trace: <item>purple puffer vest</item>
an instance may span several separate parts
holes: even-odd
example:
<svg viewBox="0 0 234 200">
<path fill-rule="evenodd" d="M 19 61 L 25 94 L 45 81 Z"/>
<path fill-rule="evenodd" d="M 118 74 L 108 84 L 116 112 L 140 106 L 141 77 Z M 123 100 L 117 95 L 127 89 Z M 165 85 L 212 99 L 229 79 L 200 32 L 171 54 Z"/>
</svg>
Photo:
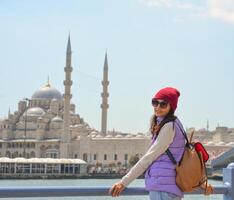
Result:
<svg viewBox="0 0 234 200">
<path fill-rule="evenodd" d="M 174 194 L 180 197 L 183 197 L 183 193 L 178 187 L 176 184 L 175 179 L 176 174 L 175 167 L 175 166 L 165 152 L 156 159 L 148 168 L 145 173 L 145 182 L 146 190 L 151 191 L 160 191 L 169 192 Z M 185 141 L 185 139 L 179 127 L 181 127 L 182 129 L 182 125 L 178 118 L 173 122 L 167 122 L 170 123 L 174 123 L 175 135 L 172 143 L 170 144 L 169 149 L 176 160 L 178 162 L 180 161 L 184 151 Z M 153 138 L 155 139 L 152 139 L 152 145 L 156 140 L 158 138 Z M 160 123 L 162 119 L 158 119 L 158 123 Z"/>
</svg>

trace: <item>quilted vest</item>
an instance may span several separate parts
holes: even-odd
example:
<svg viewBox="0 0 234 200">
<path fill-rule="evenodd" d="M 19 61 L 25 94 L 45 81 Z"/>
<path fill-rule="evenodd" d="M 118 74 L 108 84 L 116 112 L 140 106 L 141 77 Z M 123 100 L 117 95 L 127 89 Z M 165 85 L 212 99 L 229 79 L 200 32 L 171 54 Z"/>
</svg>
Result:
<svg viewBox="0 0 234 200">
<path fill-rule="evenodd" d="M 151 191 L 158 191 L 169 192 L 174 194 L 180 197 L 183 197 L 183 193 L 177 186 L 175 180 L 176 172 L 175 170 L 175 166 L 165 152 L 156 159 L 148 168 L 145 173 L 145 184 L 146 190 Z M 176 160 L 178 163 L 181 159 L 183 154 L 185 143 L 185 139 L 179 127 L 182 127 L 182 125 L 178 118 L 173 122 L 167 122 L 170 123 L 174 123 L 175 135 L 172 143 L 170 144 L 169 149 Z M 152 144 L 157 140 L 157 136 L 156 138 L 152 139 Z M 158 124 L 161 120 L 163 119 L 159 119 Z"/>
</svg>

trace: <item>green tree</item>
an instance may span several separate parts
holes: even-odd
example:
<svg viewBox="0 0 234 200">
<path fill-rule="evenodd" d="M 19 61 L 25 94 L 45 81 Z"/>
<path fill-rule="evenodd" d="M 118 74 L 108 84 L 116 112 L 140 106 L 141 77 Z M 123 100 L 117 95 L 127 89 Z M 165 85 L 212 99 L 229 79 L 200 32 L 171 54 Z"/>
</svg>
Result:
<svg viewBox="0 0 234 200">
<path fill-rule="evenodd" d="M 130 157 L 129 162 L 130 166 L 131 166 L 135 165 L 138 161 L 139 159 L 139 155 L 137 154 L 135 155 Z"/>
</svg>

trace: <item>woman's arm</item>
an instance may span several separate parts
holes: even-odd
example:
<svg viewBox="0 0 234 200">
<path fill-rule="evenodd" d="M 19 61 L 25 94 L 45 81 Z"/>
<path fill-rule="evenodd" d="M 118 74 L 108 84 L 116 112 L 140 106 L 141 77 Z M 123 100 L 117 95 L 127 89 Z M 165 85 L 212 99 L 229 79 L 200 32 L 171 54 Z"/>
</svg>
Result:
<svg viewBox="0 0 234 200">
<path fill-rule="evenodd" d="M 175 130 L 173 128 L 173 122 L 169 122 L 164 125 L 160 131 L 156 141 L 155 142 L 149 149 L 146 153 L 131 169 L 121 180 L 120 182 L 126 187 L 128 185 L 135 179 L 141 175 L 148 167 L 153 161 L 166 151 L 169 146 L 172 142 L 175 134 Z"/>
</svg>

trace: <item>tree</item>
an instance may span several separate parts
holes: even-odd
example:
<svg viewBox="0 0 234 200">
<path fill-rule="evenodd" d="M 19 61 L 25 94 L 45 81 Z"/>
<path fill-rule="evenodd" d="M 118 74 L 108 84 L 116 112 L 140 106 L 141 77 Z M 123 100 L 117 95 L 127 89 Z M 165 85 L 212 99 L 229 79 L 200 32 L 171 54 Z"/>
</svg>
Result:
<svg viewBox="0 0 234 200">
<path fill-rule="evenodd" d="M 117 166 L 120 167 L 122 163 L 119 161 L 118 163 L 117 161 Z"/>
<path fill-rule="evenodd" d="M 135 165 L 138 161 L 139 159 L 139 155 L 137 154 L 135 155 L 130 157 L 129 162 L 130 166 L 131 166 Z"/>
</svg>

